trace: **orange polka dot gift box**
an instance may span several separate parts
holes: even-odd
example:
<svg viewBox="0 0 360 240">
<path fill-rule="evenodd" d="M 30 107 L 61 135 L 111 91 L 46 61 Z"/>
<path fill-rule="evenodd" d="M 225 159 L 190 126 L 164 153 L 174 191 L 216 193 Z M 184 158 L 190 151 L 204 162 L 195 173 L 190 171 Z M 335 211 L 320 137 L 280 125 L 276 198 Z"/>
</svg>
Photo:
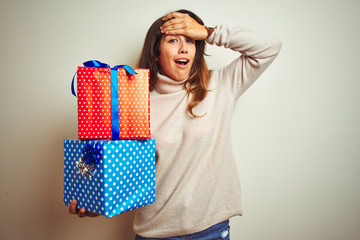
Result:
<svg viewBox="0 0 360 240">
<path fill-rule="evenodd" d="M 155 202 L 155 139 L 137 140 L 88 140 L 64 139 L 64 187 L 63 200 L 65 205 L 69 205 L 73 199 L 77 199 L 77 208 L 84 208 L 88 211 L 104 215 L 109 217 L 144 206 Z"/>
<path fill-rule="evenodd" d="M 149 69 L 133 69 L 126 65 L 118 66 L 111 68 L 106 64 L 93 60 L 84 63 L 84 67 L 78 67 L 77 74 L 78 112 L 78 135 L 79 139 L 150 139 L 150 116 Z M 73 86 L 73 94 L 75 94 Z"/>
</svg>

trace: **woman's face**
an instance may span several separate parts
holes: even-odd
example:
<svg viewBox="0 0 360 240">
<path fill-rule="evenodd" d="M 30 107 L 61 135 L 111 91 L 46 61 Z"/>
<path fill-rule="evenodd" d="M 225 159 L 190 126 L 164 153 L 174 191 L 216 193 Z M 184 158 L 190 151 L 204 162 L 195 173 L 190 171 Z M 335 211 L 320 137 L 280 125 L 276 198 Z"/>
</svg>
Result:
<svg viewBox="0 0 360 240">
<path fill-rule="evenodd" d="M 189 76 L 191 68 L 192 67 L 196 51 L 195 41 L 182 35 L 163 35 L 160 44 L 160 54 L 157 60 L 159 61 L 160 67 L 160 73 L 173 79 L 177 81 L 185 80 Z"/>
</svg>

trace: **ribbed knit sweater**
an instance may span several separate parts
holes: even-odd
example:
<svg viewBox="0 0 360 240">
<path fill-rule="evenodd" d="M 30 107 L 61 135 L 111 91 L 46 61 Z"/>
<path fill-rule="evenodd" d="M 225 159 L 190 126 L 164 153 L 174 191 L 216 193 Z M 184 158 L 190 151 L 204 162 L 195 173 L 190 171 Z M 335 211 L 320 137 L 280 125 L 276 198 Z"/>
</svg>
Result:
<svg viewBox="0 0 360 240">
<path fill-rule="evenodd" d="M 194 119 L 187 111 L 187 93 L 183 86 L 183 82 L 175 81 L 165 76 L 159 74 L 154 90 L 150 94 L 151 133 L 156 142 L 156 203 L 137 209 L 134 221 L 134 232 L 143 237 L 163 237 L 185 235 L 201 231 L 213 225 L 228 219 L 236 215 L 242 215 L 240 195 L 240 183 L 231 142 L 231 119 L 238 99 L 241 95 L 260 75 L 270 64 L 279 52 L 282 43 L 278 40 L 241 27 L 231 29 L 224 25 L 220 25 L 207 40 L 208 44 L 215 44 L 239 52 L 240 56 L 227 66 L 211 71 L 208 96 L 193 110 L 196 115 L 206 115 Z"/>
</svg>

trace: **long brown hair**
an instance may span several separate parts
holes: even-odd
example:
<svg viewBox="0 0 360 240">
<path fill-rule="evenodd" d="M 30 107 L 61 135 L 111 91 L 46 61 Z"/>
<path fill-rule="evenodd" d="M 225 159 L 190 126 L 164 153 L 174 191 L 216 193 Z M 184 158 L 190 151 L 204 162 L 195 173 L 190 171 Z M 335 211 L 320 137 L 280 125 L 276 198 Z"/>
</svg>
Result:
<svg viewBox="0 0 360 240">
<path fill-rule="evenodd" d="M 187 111 L 194 117 L 199 117 L 193 113 L 193 108 L 197 106 L 207 95 L 207 88 L 209 80 L 209 72 L 204 58 L 206 45 L 205 40 L 195 40 L 196 51 L 195 56 L 188 80 L 184 82 L 184 86 L 187 91 L 188 97 L 188 102 Z M 163 35 L 160 30 L 160 28 L 164 22 L 161 17 L 154 22 L 149 29 L 145 38 L 143 49 L 137 67 L 150 69 L 150 90 L 153 90 L 155 83 L 157 80 L 157 74 L 160 70 L 160 66 L 156 60 L 160 53 L 160 43 Z M 199 24 L 204 25 L 203 21 L 195 14 L 190 11 L 182 9 L 177 11 L 178 12 L 187 14 L 198 22 Z"/>
</svg>

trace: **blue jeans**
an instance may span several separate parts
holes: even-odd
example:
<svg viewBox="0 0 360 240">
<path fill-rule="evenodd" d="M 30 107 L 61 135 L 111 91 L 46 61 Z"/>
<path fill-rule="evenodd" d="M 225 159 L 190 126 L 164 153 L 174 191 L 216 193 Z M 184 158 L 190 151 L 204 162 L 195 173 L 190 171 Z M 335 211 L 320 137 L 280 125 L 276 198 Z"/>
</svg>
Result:
<svg viewBox="0 0 360 240">
<path fill-rule="evenodd" d="M 200 232 L 199 232 L 192 234 L 182 236 L 178 236 L 163 238 L 147 238 L 136 235 L 135 240 L 230 240 L 230 231 L 229 220 L 222 222 L 212 226 Z"/>
</svg>

